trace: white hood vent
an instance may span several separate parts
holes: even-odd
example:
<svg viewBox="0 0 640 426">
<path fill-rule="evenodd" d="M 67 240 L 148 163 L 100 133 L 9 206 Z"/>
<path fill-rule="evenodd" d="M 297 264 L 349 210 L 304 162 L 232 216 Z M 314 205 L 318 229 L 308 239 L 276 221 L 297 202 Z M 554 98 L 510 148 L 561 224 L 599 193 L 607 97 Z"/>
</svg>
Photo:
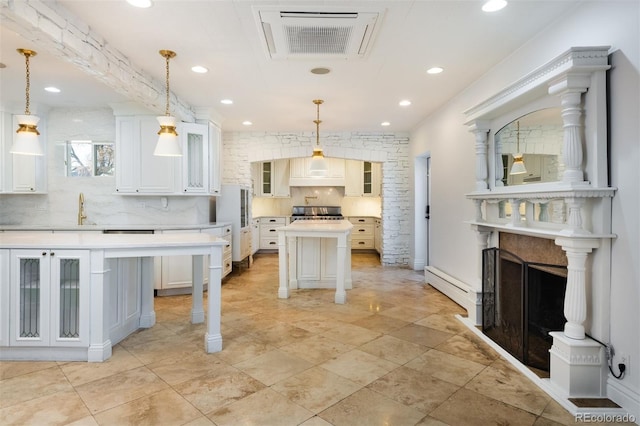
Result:
<svg viewBox="0 0 640 426">
<path fill-rule="evenodd" d="M 342 11 L 320 10 L 316 7 L 312 10 L 302 10 L 298 8 L 294 11 L 261 8 L 255 10 L 264 44 L 270 59 L 319 58 L 352 59 L 365 57 L 371 47 L 374 33 L 382 15 L 381 11 Z"/>
</svg>

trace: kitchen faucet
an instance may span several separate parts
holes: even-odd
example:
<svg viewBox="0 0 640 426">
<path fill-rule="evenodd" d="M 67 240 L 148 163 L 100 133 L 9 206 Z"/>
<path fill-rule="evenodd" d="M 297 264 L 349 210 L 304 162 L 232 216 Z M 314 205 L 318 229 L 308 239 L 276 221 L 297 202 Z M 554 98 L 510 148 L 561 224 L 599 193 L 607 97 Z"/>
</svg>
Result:
<svg viewBox="0 0 640 426">
<path fill-rule="evenodd" d="M 87 218 L 87 217 L 84 210 L 84 196 L 82 192 L 79 194 L 78 213 L 78 225 L 83 225 L 83 220 Z"/>
<path fill-rule="evenodd" d="M 309 199 L 316 199 L 319 197 L 315 196 L 306 196 L 304 197 L 305 201 L 305 204 L 308 205 L 309 203 Z"/>
</svg>

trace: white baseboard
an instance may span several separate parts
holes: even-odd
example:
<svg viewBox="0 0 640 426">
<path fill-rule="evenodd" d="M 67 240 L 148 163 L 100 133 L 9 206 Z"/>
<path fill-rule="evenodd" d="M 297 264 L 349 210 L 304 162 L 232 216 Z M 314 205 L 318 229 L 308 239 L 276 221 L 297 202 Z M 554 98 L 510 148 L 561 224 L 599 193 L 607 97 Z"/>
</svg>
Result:
<svg viewBox="0 0 640 426">
<path fill-rule="evenodd" d="M 427 266 L 424 268 L 425 278 L 425 283 L 429 284 L 444 294 L 456 303 L 467 310 L 469 318 L 476 322 L 476 325 L 481 324 L 481 294 L 477 292 L 469 285 L 455 278 L 432 266 Z"/>
<path fill-rule="evenodd" d="M 637 423 L 640 419 L 640 393 L 636 390 L 632 389 L 625 385 L 624 381 L 620 381 L 610 376 L 609 375 L 606 386 L 608 398 L 615 402 L 626 410 L 630 414 L 634 416 Z"/>
<path fill-rule="evenodd" d="M 425 267 L 424 263 L 424 259 L 413 259 L 411 263 L 411 265 L 412 269 L 416 271 L 423 270 Z"/>
</svg>

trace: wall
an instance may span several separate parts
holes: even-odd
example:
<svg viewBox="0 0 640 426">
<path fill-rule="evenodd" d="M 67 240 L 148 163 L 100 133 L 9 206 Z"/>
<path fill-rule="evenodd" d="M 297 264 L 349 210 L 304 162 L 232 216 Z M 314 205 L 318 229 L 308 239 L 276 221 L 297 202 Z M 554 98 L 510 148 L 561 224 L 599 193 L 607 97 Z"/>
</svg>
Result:
<svg viewBox="0 0 640 426">
<path fill-rule="evenodd" d="M 43 195 L 13 194 L 0 196 L 0 225 L 68 226 L 77 224 L 77 211 L 79 192 L 83 193 L 85 197 L 86 224 L 111 225 L 158 225 L 201 224 L 209 221 L 209 197 L 169 197 L 167 208 L 162 208 L 160 197 L 115 196 L 115 177 L 65 177 L 65 160 L 64 141 L 77 139 L 115 142 L 115 118 L 110 108 L 89 110 L 85 109 L 59 108 L 49 110 L 46 123 L 47 162 L 48 194 Z"/>
<path fill-rule="evenodd" d="M 638 212 L 640 203 L 640 154 L 640 130 L 638 122 L 640 115 L 640 3 L 635 1 L 599 1 L 585 2 L 557 20 L 485 75 L 426 119 L 411 134 L 411 158 L 429 151 L 432 161 L 432 213 L 431 264 L 457 279 L 474 286 L 478 283 L 478 251 L 475 233 L 463 221 L 474 218 L 473 203 L 465 198 L 465 194 L 475 190 L 474 138 L 463 123 L 465 111 L 573 46 L 611 46 L 609 81 L 609 103 L 610 185 L 618 188 L 612 203 L 613 232 L 618 236 L 611 245 L 611 306 L 609 339 L 618 354 L 629 354 L 631 361 L 625 378 L 619 381 L 609 376 L 607 382 L 607 395 L 629 412 L 640 418 L 640 316 L 640 233 Z M 412 255 L 418 251 L 413 240 Z"/>
<path fill-rule="evenodd" d="M 381 215 L 383 223 L 383 253 L 381 262 L 386 265 L 396 264 L 409 265 L 409 250 L 411 214 L 409 188 L 409 136 L 404 133 L 352 133 L 328 133 L 320 136 L 320 143 L 326 156 L 333 157 L 382 162 L 382 202 Z M 223 183 L 235 183 L 251 185 L 250 162 L 310 156 L 315 140 L 315 133 L 272 133 L 228 132 L 223 135 L 224 144 L 223 165 Z M 350 214 L 346 211 L 342 214 Z"/>
</svg>

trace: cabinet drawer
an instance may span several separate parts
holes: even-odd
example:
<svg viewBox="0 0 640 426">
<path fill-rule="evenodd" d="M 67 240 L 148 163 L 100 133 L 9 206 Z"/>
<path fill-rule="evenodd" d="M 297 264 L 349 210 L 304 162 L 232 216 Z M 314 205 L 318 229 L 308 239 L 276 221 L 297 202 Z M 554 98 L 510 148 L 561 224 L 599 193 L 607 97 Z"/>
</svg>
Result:
<svg viewBox="0 0 640 426">
<path fill-rule="evenodd" d="M 260 249 L 272 249 L 277 250 L 278 248 L 278 239 L 276 238 L 261 238 L 260 241 Z"/>
<path fill-rule="evenodd" d="M 373 225 L 375 220 L 373 217 L 349 217 L 349 221 L 353 224 L 355 225 L 364 224 L 369 224 Z"/>
<path fill-rule="evenodd" d="M 276 224 L 282 226 L 286 225 L 285 224 L 285 218 L 283 217 L 263 217 L 258 219 L 261 226 L 272 224 L 274 225 Z"/>
<path fill-rule="evenodd" d="M 260 230 L 260 237 L 263 238 L 276 238 L 277 240 L 277 229 L 284 226 L 284 224 L 280 225 L 261 225 Z"/>
<path fill-rule="evenodd" d="M 372 224 L 354 224 L 353 228 L 352 229 L 352 238 L 367 237 L 373 237 L 374 235 L 374 225 Z"/>
<path fill-rule="evenodd" d="M 366 238 L 359 237 L 359 239 L 356 235 L 356 237 L 352 237 L 351 244 L 351 248 L 354 249 L 373 249 L 374 247 L 374 241 L 373 237 Z"/>
</svg>

